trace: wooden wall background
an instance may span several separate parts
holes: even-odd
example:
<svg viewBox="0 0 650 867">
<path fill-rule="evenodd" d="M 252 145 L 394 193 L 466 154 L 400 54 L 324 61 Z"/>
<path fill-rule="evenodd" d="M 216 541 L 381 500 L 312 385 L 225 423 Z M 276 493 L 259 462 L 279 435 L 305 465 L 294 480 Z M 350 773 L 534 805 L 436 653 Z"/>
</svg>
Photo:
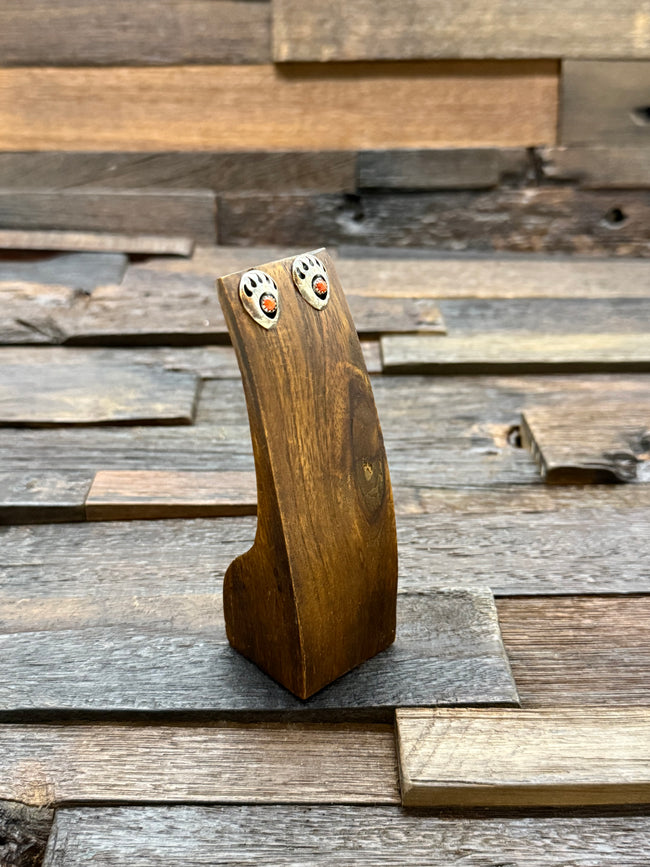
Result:
<svg viewBox="0 0 650 867">
<path fill-rule="evenodd" d="M 650 6 L 630 0 L 551 0 L 543 4 L 513 0 L 333 0 L 114 0 L 110 3 L 97 0 L 5 0 L 0 6 L 0 229 L 63 229 L 192 236 L 197 241 L 230 244 L 425 246 L 445 250 L 540 251 L 641 256 L 650 255 Z"/>
</svg>

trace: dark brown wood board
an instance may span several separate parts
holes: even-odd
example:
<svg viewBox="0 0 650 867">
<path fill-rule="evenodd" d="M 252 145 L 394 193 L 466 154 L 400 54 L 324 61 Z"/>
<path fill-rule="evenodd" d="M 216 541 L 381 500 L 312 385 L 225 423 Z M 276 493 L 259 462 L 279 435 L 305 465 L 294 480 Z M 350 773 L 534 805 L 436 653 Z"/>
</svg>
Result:
<svg viewBox="0 0 650 867">
<path fill-rule="evenodd" d="M 390 60 L 455 57 L 505 57 L 509 58 L 570 57 L 615 58 L 650 57 L 650 34 L 644 14 L 632 0 L 624 0 L 614 9 L 603 0 L 590 3 L 588 12 L 579 0 L 546 2 L 543 6 L 519 3 L 514 0 L 474 0 L 461 5 L 445 0 L 408 0 L 397 5 L 388 0 L 336 0 L 325 7 L 316 0 L 274 0 L 273 31 L 274 40 L 273 55 L 276 61 Z"/>
<path fill-rule="evenodd" d="M 214 243 L 216 239 L 216 207 L 214 195 L 211 191 L 117 190 L 38 190 L 0 190 L 0 227 L 6 229 L 90 231 L 134 235 L 165 235 L 188 238 L 205 243 Z"/>
<path fill-rule="evenodd" d="M 597 144 L 602 145 L 629 145 L 646 146 L 650 140 L 650 124 L 648 118 L 648 109 L 650 82 L 650 64 L 646 61 L 621 61 L 617 62 L 566 60 L 562 66 L 562 86 L 559 143 L 565 145 Z"/>
<path fill-rule="evenodd" d="M 290 724 L 114 725 L 0 726 L 0 794 L 35 806 L 50 806 L 117 803 L 337 803 L 375 805 L 400 803 L 393 725 L 324 724 Z"/>
<path fill-rule="evenodd" d="M 270 26 L 271 4 L 262 0 L 239 2 L 235 0 L 172 0 L 161 5 L 153 0 L 120 0 L 119 10 L 86 2 L 65 2 L 57 4 L 56 10 L 42 0 L 8 0 L 3 5 L 0 23 L 0 54 L 4 66 L 52 66 L 135 65 L 188 63 L 266 63 L 270 58 Z"/>
<path fill-rule="evenodd" d="M 577 183 L 584 188 L 600 189 L 609 188 L 650 188 L 650 149 L 641 143 L 629 146 L 601 146 L 595 145 L 568 147 L 550 147 L 542 148 L 537 152 L 543 177 L 552 181 L 568 181 Z"/>
<path fill-rule="evenodd" d="M 540 469 L 541 475 L 548 484 L 584 484 L 604 482 L 637 482 L 650 481 L 650 400 L 625 402 L 621 393 L 619 400 L 607 400 L 586 405 L 571 405 L 544 407 L 531 407 L 522 414 L 521 436 L 524 446 L 531 451 Z"/>
<path fill-rule="evenodd" d="M 397 709 L 396 721 L 402 802 L 407 807 L 468 808 L 563 808 L 650 804 L 650 708 L 552 709 L 548 710 L 450 709 Z"/>
<path fill-rule="evenodd" d="M 526 146 L 555 142 L 558 71 L 555 61 L 496 62 L 446 61 L 436 63 L 344 64 L 328 67 L 326 76 L 318 64 L 286 68 L 270 65 L 205 65 L 138 68 L 17 68 L 0 70 L 0 150 L 148 151 L 203 150 L 335 150 L 445 146 Z M 306 104 L 318 111 L 319 123 L 303 108 Z"/>
<path fill-rule="evenodd" d="M 192 254 L 194 243 L 192 238 L 144 234 L 131 235 L 101 232 L 13 229 L 0 229 L 0 249 L 16 250 L 55 251 L 84 251 L 94 253 L 108 252 L 139 255 L 181 256 L 186 257 Z"/>
<path fill-rule="evenodd" d="M 7 867 L 41 867 L 54 817 L 54 812 L 50 807 L 33 808 L 12 800 L 0 801 L 0 862 Z"/>
<path fill-rule="evenodd" d="M 196 631 L 180 623 L 176 629 L 168 621 L 137 628 L 126 625 L 33 632 L 15 632 L 0 636 L 0 651 L 11 664 L 4 667 L 0 687 L 0 716 L 5 720 L 55 719 L 67 714 L 179 712 L 229 715 L 258 713 L 296 716 L 334 714 L 337 721 L 358 717 L 387 720 L 395 706 L 517 704 L 517 695 L 499 633 L 492 593 L 485 589 L 469 591 L 448 589 L 421 595 L 399 596 L 397 641 L 389 648 L 306 701 L 295 698 L 230 647 L 216 613 L 209 631 Z"/>
<path fill-rule="evenodd" d="M 0 369 L 0 424 L 7 426 L 33 426 L 144 423 L 180 425 L 192 423 L 198 397 L 199 379 L 195 374 L 171 371 L 140 365 L 129 366 L 118 358 L 95 365 L 88 364 L 83 367 L 63 360 L 53 365 L 46 356 L 27 362 L 5 360 Z"/>
<path fill-rule="evenodd" d="M 133 867 L 156 867 L 176 863 L 192 867 L 241 867 L 270 863 L 283 867 L 301 867 L 305 864 L 327 867 L 391 867 L 397 863 L 422 867 L 446 867 L 461 856 L 468 867 L 495 867 L 499 864 L 581 867 L 646 867 L 650 833 L 648 815 L 471 817 L 409 813 L 397 807 L 368 808 L 345 806 L 302 807 L 298 806 L 146 807 L 68 808 L 59 809 L 43 867 L 76 867 L 92 860 L 103 867 L 120 867 L 127 861 Z"/>
<path fill-rule="evenodd" d="M 23 524 L 30 523 L 80 521 L 86 519 L 85 503 L 92 481 L 92 474 L 88 472 L 58 472 L 54 471 L 48 473 L 36 472 L 12 472 L 0 471 L 0 524 Z"/>
</svg>

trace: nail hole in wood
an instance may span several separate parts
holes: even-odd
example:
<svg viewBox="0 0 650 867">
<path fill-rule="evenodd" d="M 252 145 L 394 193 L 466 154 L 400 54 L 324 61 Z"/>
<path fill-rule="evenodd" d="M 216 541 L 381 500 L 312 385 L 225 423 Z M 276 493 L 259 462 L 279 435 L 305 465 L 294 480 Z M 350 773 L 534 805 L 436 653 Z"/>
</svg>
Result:
<svg viewBox="0 0 650 867">
<path fill-rule="evenodd" d="M 613 207 L 604 215 L 604 222 L 611 227 L 619 227 L 625 223 L 628 218 L 626 213 L 620 207 Z"/>
<path fill-rule="evenodd" d="M 507 440 L 510 445 L 515 448 L 523 448 L 522 440 L 521 435 L 521 429 L 519 425 L 512 425 L 507 432 Z"/>
<path fill-rule="evenodd" d="M 632 118 L 635 123 L 640 126 L 646 126 L 650 125 L 650 106 L 641 106 L 633 109 L 631 113 Z"/>
</svg>

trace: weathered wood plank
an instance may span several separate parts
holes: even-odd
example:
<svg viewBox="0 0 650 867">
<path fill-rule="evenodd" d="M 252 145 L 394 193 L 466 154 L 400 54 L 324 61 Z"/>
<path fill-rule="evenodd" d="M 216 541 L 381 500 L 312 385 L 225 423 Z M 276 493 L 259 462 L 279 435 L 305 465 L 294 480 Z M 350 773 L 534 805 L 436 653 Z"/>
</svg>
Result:
<svg viewBox="0 0 650 867">
<path fill-rule="evenodd" d="M 543 6 L 519 3 L 515 0 L 472 0 L 461 5 L 445 0 L 406 0 L 398 5 L 386 0 L 356 0 L 352 3 L 336 0 L 325 7 L 314 0 L 274 0 L 274 59 L 279 61 L 388 60 L 457 57 L 524 57 L 569 57 L 617 58 L 650 57 L 650 30 L 644 14 L 632 0 L 624 0 L 614 9 L 603 0 L 591 3 L 587 11 L 580 0 L 546 2 Z"/>
<path fill-rule="evenodd" d="M 0 192 L 0 227 L 7 229 L 38 229 L 104 232 L 125 235 L 162 235 L 181 236 L 208 243 L 216 242 L 216 208 L 214 194 L 208 191 L 185 192 L 179 191 L 152 191 L 94 190 L 25 191 L 5 190 Z"/>
<path fill-rule="evenodd" d="M 503 638 L 524 707 L 601 706 L 650 706 L 650 682 L 647 676 L 650 664 L 650 598 L 646 596 L 616 597 L 584 597 L 569 596 L 560 598 L 498 599 L 499 617 Z"/>
<path fill-rule="evenodd" d="M 250 515 L 256 513 L 257 495 L 255 474 L 248 472 L 228 472 L 101 471 L 96 474 L 85 501 L 85 515 L 87 519 L 97 521 L 137 519 L 214 517 L 228 515 Z"/>
<path fill-rule="evenodd" d="M 433 64 L 338 65 L 324 70 L 317 66 L 283 68 L 269 65 L 83 69 L 0 69 L 0 150 L 121 150 L 127 151 L 300 149 L 309 150 L 429 147 L 433 145 L 518 146 L 555 143 L 558 71 L 554 62 L 473 62 L 452 61 Z M 306 104 L 318 112 L 319 122 L 314 124 L 314 113 L 303 111 Z"/>
<path fill-rule="evenodd" d="M 18 250 L 77 251 L 84 251 L 96 253 L 109 251 L 124 254 L 161 255 L 190 256 L 195 242 L 189 238 L 148 235 L 139 234 L 134 236 L 104 232 L 42 231 L 3 229 L 0 232 L 0 249 Z M 120 282 L 108 280 L 103 282 Z"/>
<path fill-rule="evenodd" d="M 557 147 L 540 148 L 537 154 L 543 176 L 554 181 L 566 181 L 577 182 L 581 187 L 594 189 L 615 188 L 621 189 L 628 188 L 650 187 L 650 151 L 647 146 L 640 144 L 636 146 L 609 147 L 593 146 Z"/>
<path fill-rule="evenodd" d="M 187 189 L 288 192 L 299 190 L 311 190 L 319 192 L 355 192 L 357 155 L 354 151 L 288 151 L 132 153 L 116 152 L 33 152 L 0 153 L 0 188 L 41 189 L 89 188 L 118 189 Z M 238 2 L 243 10 L 255 4 Z M 270 261 L 274 256 L 259 257 L 258 261 Z"/>
<path fill-rule="evenodd" d="M 4 802 L 0 801 L 0 863 L 5 867 L 41 867 L 54 817 L 54 811 L 48 807 L 34 808 L 10 801 Z"/>
<path fill-rule="evenodd" d="M 539 807 L 584 807 L 641 804 L 650 803 L 650 710 L 637 708 L 580 710 L 574 709 L 526 710 L 441 709 L 396 710 L 400 779 L 403 805 L 411 807 L 503 807 L 516 808 Z"/>
<path fill-rule="evenodd" d="M 48 473 L 0 472 L 0 524 L 80 521 L 85 519 L 85 501 L 92 482 L 92 475 L 87 472 L 53 472 Z"/>
<path fill-rule="evenodd" d="M 82 252 L 60 253 L 40 252 L 36 253 L 16 252 L 18 250 L 49 250 L 47 244 L 40 244 L 28 247 L 19 243 L 16 247 L 11 242 L 23 240 L 15 236 L 24 233 L 8 233 L 0 232 L 0 247 L 13 248 L 12 252 L 0 252 L 0 287 L 7 282 L 43 284 L 51 286 L 62 286 L 72 290 L 81 290 L 89 293 L 98 286 L 120 282 L 126 270 L 128 262 L 127 257 L 121 252 Z M 35 289 L 38 303 L 49 305 L 49 299 L 45 298 L 41 301 Z"/>
<path fill-rule="evenodd" d="M 467 591 L 450 589 L 435 591 L 427 596 L 407 595 L 399 596 L 397 640 L 392 646 L 305 701 L 295 698 L 228 645 L 223 627 L 217 623 L 209 634 L 163 622 L 138 629 L 121 626 L 4 634 L 0 638 L 0 651 L 6 661 L 0 682 L 0 715 L 5 719 L 33 720 L 35 714 L 56 718 L 62 713 L 170 711 L 236 713 L 322 714 L 335 711 L 338 719 L 360 715 L 383 720 L 394 706 L 427 706 L 455 704 L 516 704 L 517 694 L 499 634 L 493 598 L 488 589 Z M 83 658 L 83 674 L 79 668 L 79 660 Z M 45 677 L 42 660 L 47 660 Z"/>
<path fill-rule="evenodd" d="M 642 403 L 607 400 L 585 406 L 568 403 L 562 406 L 529 408 L 522 415 L 521 434 L 524 445 L 533 455 L 547 484 L 583 484 L 619 481 L 625 482 L 650 481 L 650 399 Z"/>
<path fill-rule="evenodd" d="M 432 189 L 475 189 L 495 187 L 504 182 L 521 182 L 532 172 L 532 164 L 526 149 L 466 148 L 448 149 L 407 150 L 397 151 L 386 150 L 366 151 L 359 154 L 359 188 Z"/>
<path fill-rule="evenodd" d="M 219 724 L 207 726 L 138 726 L 134 725 L 0 726 L 0 791 L 9 798 L 36 805 L 88 804 L 112 802 L 179 803 L 301 803 L 396 804 L 400 803 L 393 726 L 383 725 L 298 725 L 294 724 L 232 725 Z"/>
<path fill-rule="evenodd" d="M 560 143 L 566 145 L 596 144 L 647 146 L 650 136 L 650 115 L 648 111 L 648 93 L 650 86 L 650 64 L 646 61 L 627 61 L 615 62 L 566 60 L 562 68 L 562 98 L 560 124 Z"/>
<path fill-rule="evenodd" d="M 194 374 L 155 369 L 142 365 L 127 366 L 119 358 L 94 365 L 88 364 L 83 367 L 64 361 L 56 365 L 49 364 L 46 356 L 31 363 L 4 363 L 0 369 L 0 424 L 6 426 L 75 424 L 79 425 L 117 423 L 192 424 L 198 393 L 199 379 Z"/>
<path fill-rule="evenodd" d="M 287 806 L 268 807 L 242 806 L 204 807 L 62 808 L 58 813 L 43 867 L 74 867 L 91 862 L 107 867 L 119 867 L 127 862 L 134 867 L 154 867 L 175 863 L 195 867 L 218 867 L 271 864 L 281 867 L 301 867 L 305 864 L 332 867 L 391 867 L 395 864 L 445 867 L 462 857 L 467 867 L 490 867 L 499 863 L 549 865 L 568 867 L 646 867 L 650 835 L 648 816 L 550 817 L 529 816 L 464 818 L 410 813 L 395 807 L 360 808 L 348 806 L 303 808 Z"/>
<path fill-rule="evenodd" d="M 233 2 L 229 0 L 169 0 L 161 5 L 153 0 L 120 0 L 119 7 L 102 7 L 90 2 L 60 2 L 54 11 L 44 0 L 8 0 L 3 5 L 0 27 L 0 54 L 3 66 L 24 65 L 63 66 L 177 64 L 186 63 L 266 63 L 270 58 L 270 4 L 266 2 Z"/>
<path fill-rule="evenodd" d="M 646 190 L 586 190 L 558 185 L 510 189 L 413 192 L 403 191 L 366 191 L 354 197 L 306 194 L 243 194 L 225 193 L 219 196 L 219 243 L 236 245 L 264 244 L 316 246 L 320 243 L 366 245 L 377 247 L 420 247 L 456 253 L 462 251 L 536 253 L 544 252 L 595 255 L 650 256 L 650 193 Z"/>
<path fill-rule="evenodd" d="M 427 336 L 387 336 L 380 338 L 384 373 L 453 374 L 469 373 L 494 374 L 519 373 L 585 373 L 602 371 L 639 372 L 650 370 L 650 340 L 648 334 L 565 334 L 545 335 L 512 332 L 454 337 L 433 340 Z"/>
</svg>

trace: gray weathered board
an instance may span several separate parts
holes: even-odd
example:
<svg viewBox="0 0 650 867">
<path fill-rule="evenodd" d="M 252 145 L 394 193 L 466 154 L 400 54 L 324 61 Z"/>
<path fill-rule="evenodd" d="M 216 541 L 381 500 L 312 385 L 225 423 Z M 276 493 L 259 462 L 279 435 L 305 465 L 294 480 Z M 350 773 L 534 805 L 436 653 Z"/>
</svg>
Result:
<svg viewBox="0 0 650 867">
<path fill-rule="evenodd" d="M 125 234 L 97 231 L 84 231 L 12 229 L 0 229 L 0 249 L 6 249 L 10 251 L 84 251 L 92 253 L 110 252 L 124 254 L 190 257 L 194 246 L 194 239 L 187 237 L 145 234 Z M 107 282 L 119 282 L 119 278 L 112 280 L 98 280 L 94 285 Z"/>
<path fill-rule="evenodd" d="M 133 628 L 127 625 L 10 633 L 0 636 L 0 653 L 4 659 L 0 687 L 0 718 L 31 720 L 40 714 L 52 719 L 63 713 L 184 711 L 188 712 L 314 714 L 335 713 L 337 719 L 359 715 L 383 719 L 395 706 L 517 704 L 517 693 L 501 641 L 493 598 L 489 590 L 451 589 L 398 597 L 398 636 L 394 645 L 304 702 L 294 697 L 228 646 L 215 602 L 214 624 L 199 631 L 183 621 L 175 627 L 170 621 Z"/>
<path fill-rule="evenodd" d="M 72 425 L 142 423 L 178 425 L 191 424 L 194 418 L 200 380 L 196 374 L 158 369 L 144 365 L 126 366 L 118 359 L 83 366 L 63 360 L 57 364 L 51 364 L 49 358 L 34 356 L 31 363 L 5 361 L 0 367 L 0 425 L 9 426 Z"/>
<path fill-rule="evenodd" d="M 608 188 L 650 188 L 650 148 L 642 143 L 629 146 L 600 146 L 596 145 L 565 147 L 552 146 L 539 149 L 537 153 L 540 161 L 540 167 L 544 177 L 553 181 L 567 181 L 576 182 L 583 188 L 601 189 Z"/>
<path fill-rule="evenodd" d="M 31 808 L 13 800 L 0 801 L 0 863 L 5 867 L 38 867 L 42 864 L 45 851 L 54 817 L 54 811 L 48 807 Z"/>
<path fill-rule="evenodd" d="M 39 472 L 19 471 L 9 472 L 0 470 L 0 524 L 17 524 L 37 522 L 60 522 L 85 520 L 85 503 L 92 481 L 92 472 Z"/>
<path fill-rule="evenodd" d="M 293 806 L 146 807 L 63 808 L 58 811 L 43 867 L 78 867 L 91 863 L 107 867 L 155 867 L 177 863 L 189 867 L 241 867 L 264 864 L 279 867 L 326 867 L 392 867 L 396 864 L 423 867 L 447 867 L 462 858 L 463 867 L 494 867 L 498 865 L 584 867 L 647 867 L 647 855 L 650 844 L 650 820 L 648 816 L 466 817 L 410 814 L 397 807 Z"/>
<path fill-rule="evenodd" d="M 599 805 L 650 804 L 650 708 L 554 709 L 549 710 L 447 709 L 397 709 L 396 716 L 401 789 L 403 804 L 410 807 L 467 808 L 593 807 Z"/>
<path fill-rule="evenodd" d="M 74 290 L 82 290 L 89 293 L 98 286 L 121 282 L 128 263 L 127 257 L 121 252 L 77 252 L 63 253 L 41 252 L 30 254 L 13 250 L 9 252 L 0 252 L 0 285 L 11 281 L 28 284 L 33 283 L 48 286 L 59 286 Z M 0 231 L 0 246 L 12 247 L 12 241 L 19 241 L 18 237 L 4 237 Z M 40 251 L 49 250 L 50 246 L 41 244 Z M 17 232 L 12 234 L 16 236 L 23 233 Z"/>
<path fill-rule="evenodd" d="M 398 5 L 390 0 L 333 0 L 325 6 L 317 0 L 273 0 L 274 60 L 279 61 L 388 60 L 450 58 L 497 58 L 584 57 L 607 58 L 650 57 L 650 36 L 645 9 L 631 0 L 623 0 L 614 8 L 604 0 L 592 0 L 587 10 L 580 0 L 548 0 L 544 4 L 522 3 L 517 0 L 470 0 L 461 4 L 448 0 L 403 0 Z"/>
</svg>

